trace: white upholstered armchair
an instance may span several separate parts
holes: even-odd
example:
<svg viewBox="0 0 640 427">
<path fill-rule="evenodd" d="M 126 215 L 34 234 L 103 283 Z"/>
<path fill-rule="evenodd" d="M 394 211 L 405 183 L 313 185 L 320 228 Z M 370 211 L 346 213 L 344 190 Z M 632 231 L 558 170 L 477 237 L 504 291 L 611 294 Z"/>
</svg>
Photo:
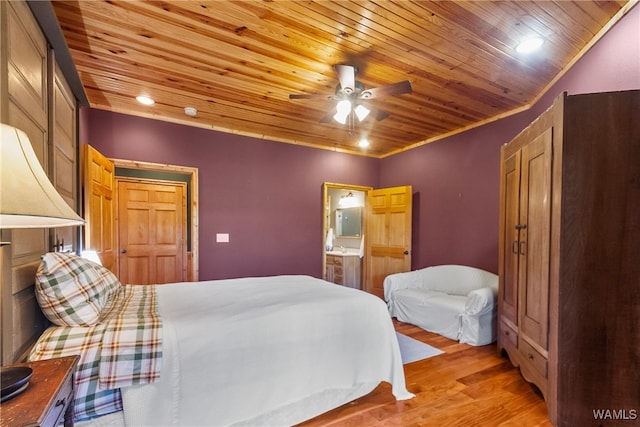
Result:
<svg viewBox="0 0 640 427">
<path fill-rule="evenodd" d="M 391 315 L 401 321 L 416 325 L 424 329 L 464 343 L 476 346 L 489 344 L 496 339 L 498 276 L 485 270 L 467 266 L 455 265 L 440 265 L 404 273 L 391 274 L 384 279 L 384 296 Z"/>
</svg>

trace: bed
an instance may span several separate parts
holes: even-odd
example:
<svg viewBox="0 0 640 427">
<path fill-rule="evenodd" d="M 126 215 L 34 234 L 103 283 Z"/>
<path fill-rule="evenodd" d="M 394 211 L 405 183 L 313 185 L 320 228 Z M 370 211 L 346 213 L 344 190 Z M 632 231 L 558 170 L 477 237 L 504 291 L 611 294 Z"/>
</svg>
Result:
<svg viewBox="0 0 640 427">
<path fill-rule="evenodd" d="M 103 417 L 113 420 L 113 425 L 294 425 L 369 393 L 381 382 L 389 382 L 396 400 L 414 397 L 406 389 L 401 357 L 393 325 L 384 302 L 373 295 L 308 276 L 295 275 L 179 283 L 153 286 L 120 285 L 107 269 L 72 255 L 46 254 L 37 275 L 36 294 L 42 310 L 55 325 L 44 331 L 31 354 L 31 360 L 74 354 L 81 354 L 76 380 L 75 419 L 91 424 Z M 70 310 L 69 302 L 52 308 L 60 299 L 71 299 L 71 294 L 87 304 L 96 303 L 78 320 L 58 319 L 83 310 Z M 84 288 L 74 292 L 52 292 L 55 287 Z M 78 278 L 89 270 L 89 277 Z"/>
</svg>

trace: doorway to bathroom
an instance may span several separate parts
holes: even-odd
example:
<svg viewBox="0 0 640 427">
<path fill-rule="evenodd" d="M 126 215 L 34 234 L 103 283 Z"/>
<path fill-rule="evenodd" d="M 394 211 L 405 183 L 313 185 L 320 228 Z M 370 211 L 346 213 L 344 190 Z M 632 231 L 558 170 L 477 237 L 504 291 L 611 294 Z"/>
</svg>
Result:
<svg viewBox="0 0 640 427">
<path fill-rule="evenodd" d="M 324 183 L 323 191 L 323 277 L 330 282 L 362 290 L 363 279 L 364 238 L 365 222 L 365 201 L 367 192 L 373 188 L 369 187 L 332 183 Z"/>
<path fill-rule="evenodd" d="M 398 272 L 409 271 L 411 267 L 411 233 L 412 191 L 411 186 L 405 186 L 377 189 L 371 187 L 333 183 L 324 183 L 322 207 L 323 211 L 323 276 L 326 280 L 342 285 L 364 290 L 383 298 L 383 277 Z"/>
</svg>

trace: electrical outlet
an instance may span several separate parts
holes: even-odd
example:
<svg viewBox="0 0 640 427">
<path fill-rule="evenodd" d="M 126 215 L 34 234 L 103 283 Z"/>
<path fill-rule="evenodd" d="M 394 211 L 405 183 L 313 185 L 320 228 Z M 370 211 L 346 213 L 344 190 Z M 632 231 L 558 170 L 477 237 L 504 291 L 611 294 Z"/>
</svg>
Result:
<svg viewBox="0 0 640 427">
<path fill-rule="evenodd" d="M 216 236 L 216 242 L 219 243 L 228 243 L 229 241 L 229 234 L 227 233 L 217 233 Z"/>
</svg>

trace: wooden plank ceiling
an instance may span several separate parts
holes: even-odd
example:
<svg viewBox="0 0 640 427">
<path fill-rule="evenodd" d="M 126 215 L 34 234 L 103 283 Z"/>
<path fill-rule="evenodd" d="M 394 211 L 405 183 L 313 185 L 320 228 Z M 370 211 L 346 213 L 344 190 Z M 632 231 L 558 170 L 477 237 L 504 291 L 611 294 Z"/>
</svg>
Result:
<svg viewBox="0 0 640 427">
<path fill-rule="evenodd" d="M 279 141 L 325 148 L 376 157 L 384 157 L 482 124 L 527 108 L 612 25 L 638 1 L 367 1 L 281 1 L 277 0 L 201 1 L 80 1 L 52 1 L 54 9 L 91 107 Z M 409 79 L 413 93 L 372 99 L 368 105 L 391 114 L 379 122 L 372 115 L 353 126 L 318 122 L 334 108 L 336 101 L 329 99 L 338 85 L 334 64 L 354 65 L 359 70 L 355 78 L 368 89 Z M 534 34 L 546 40 L 540 51 L 526 56 L 514 50 L 519 41 Z M 134 98 L 142 93 L 156 99 L 153 106 L 141 106 Z M 309 99 L 289 99 L 289 94 L 322 94 L 328 97 Z M 358 148 L 357 141 L 365 135 L 371 143 L 367 149 Z M 193 118 L 184 114 L 184 107 L 195 107 L 198 114 Z"/>
</svg>

